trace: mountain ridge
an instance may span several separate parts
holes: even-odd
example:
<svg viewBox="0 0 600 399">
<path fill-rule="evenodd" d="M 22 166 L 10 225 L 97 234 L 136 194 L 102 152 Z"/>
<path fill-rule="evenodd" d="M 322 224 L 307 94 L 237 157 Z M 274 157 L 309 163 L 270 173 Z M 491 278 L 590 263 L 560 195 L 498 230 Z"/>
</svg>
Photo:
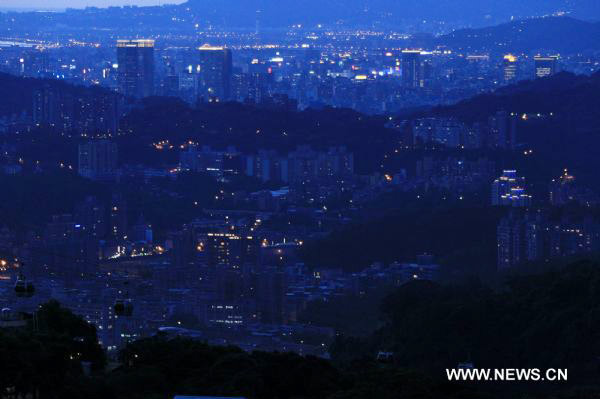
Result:
<svg viewBox="0 0 600 399">
<path fill-rule="evenodd" d="M 598 49 L 600 45 L 597 40 L 600 36 L 600 22 L 585 21 L 566 16 L 531 18 L 478 29 L 461 29 L 440 37 L 436 40 L 438 44 L 465 51 L 500 51 L 529 52 L 540 49 L 571 53 Z"/>
<path fill-rule="evenodd" d="M 345 1 L 335 0 L 280 0 L 276 2 L 264 0 L 190 0 L 179 7 L 193 9 L 208 9 L 224 17 L 231 18 L 238 24 L 249 18 L 249 26 L 254 24 L 257 10 L 261 11 L 260 16 L 266 26 L 287 25 L 302 23 L 307 24 L 332 23 L 339 21 L 352 21 L 356 23 L 389 23 L 393 24 L 403 20 L 415 20 L 461 21 L 466 25 L 482 26 L 517 19 L 561 13 L 567 13 L 578 18 L 600 18 L 600 4 L 594 1 L 584 0 L 574 4 L 567 0 L 524 1 L 516 0 L 506 0 L 501 3 L 493 0 L 483 0 L 475 2 L 468 0 L 422 0 L 417 3 L 396 1 L 392 2 L 385 0 L 349 0 Z"/>
<path fill-rule="evenodd" d="M 280 0 L 276 2 L 269 0 L 189 0 L 184 4 L 156 6 L 68 9 L 62 13 L 40 13 L 34 12 L 14 13 L 0 13 L 0 28 L 9 27 L 14 30 L 38 29 L 41 23 L 46 28 L 66 24 L 72 29 L 82 29 L 94 25 L 127 31 L 136 28 L 153 31 L 158 29 L 193 31 L 194 24 L 230 29 L 236 28 L 254 30 L 257 26 L 264 30 L 289 28 L 293 25 L 300 25 L 312 28 L 322 25 L 328 28 L 337 26 L 363 28 L 437 32 L 448 31 L 454 27 L 477 27 L 488 26 L 516 19 L 523 19 L 542 15 L 566 14 L 579 19 L 600 18 L 600 2 L 593 0 L 580 0 L 575 4 L 568 0 L 523 1 L 517 0 L 506 0 L 501 3 L 494 0 L 423 0 L 417 3 L 405 1 L 375 0 Z"/>
</svg>

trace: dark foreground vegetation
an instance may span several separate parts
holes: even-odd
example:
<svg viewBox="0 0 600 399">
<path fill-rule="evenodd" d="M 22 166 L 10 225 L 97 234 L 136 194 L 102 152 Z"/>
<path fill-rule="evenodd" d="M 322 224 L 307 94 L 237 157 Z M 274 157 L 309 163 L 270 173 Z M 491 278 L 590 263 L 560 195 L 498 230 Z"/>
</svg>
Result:
<svg viewBox="0 0 600 399">
<path fill-rule="evenodd" d="M 133 342 L 120 353 L 117 366 L 108 363 L 97 342 L 94 328 L 54 302 L 44 305 L 38 313 L 36 328 L 0 331 L 0 362 L 4 365 L 0 383 L 4 392 L 43 398 L 168 398 L 176 394 L 228 395 L 255 398 L 563 398 L 599 397 L 600 389 L 596 384 L 600 371 L 598 357 L 600 350 L 600 263 L 586 259 L 543 273 L 508 277 L 502 289 L 494 290 L 475 284 L 451 287 L 425 282 L 416 282 L 403 286 L 384 299 L 381 308 L 383 316 L 381 327 L 373 334 L 360 338 L 339 335 L 331 346 L 332 360 L 287 353 L 244 352 L 234 347 L 211 347 L 200 341 L 181 338 L 171 339 L 161 335 Z M 445 370 L 467 361 L 473 362 L 475 367 L 494 368 L 511 367 L 568 368 L 569 381 L 561 384 L 539 383 L 530 385 L 512 384 L 456 384 L 445 381 Z M 375 359 L 379 351 L 393 352 L 393 358 L 384 363 Z"/>
</svg>

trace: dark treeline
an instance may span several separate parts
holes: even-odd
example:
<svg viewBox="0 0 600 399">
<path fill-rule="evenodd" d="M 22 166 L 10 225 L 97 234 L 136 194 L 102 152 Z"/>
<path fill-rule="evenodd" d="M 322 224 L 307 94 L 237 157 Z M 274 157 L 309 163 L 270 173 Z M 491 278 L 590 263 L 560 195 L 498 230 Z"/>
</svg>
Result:
<svg viewBox="0 0 600 399">
<path fill-rule="evenodd" d="M 105 368 L 106 360 L 97 343 L 95 329 L 54 302 L 42 306 L 35 329 L 3 330 L 0 334 L 0 361 L 7 366 L 0 380 L 1 388 L 17 395 L 31 394 L 40 398 L 167 398 L 176 394 L 245 396 L 250 399 L 335 398 L 451 398 L 567 398 L 596 397 L 600 392 L 597 386 L 600 320 L 600 267 L 596 261 L 580 261 L 550 272 L 510 276 L 502 288 L 494 290 L 473 283 L 460 286 L 442 286 L 431 282 L 417 281 L 398 288 L 384 299 L 381 306 L 383 324 L 370 336 L 359 338 L 339 335 L 331 345 L 332 361 L 289 353 L 244 352 L 234 347 L 211 347 L 200 341 L 159 335 L 129 344 L 119 355 L 118 364 Z M 476 367 L 540 367 L 568 368 L 569 382 L 558 384 L 452 384 L 445 381 L 445 369 L 467 361 L 473 362 Z M 382 363 L 375 360 L 375 355 L 382 350 L 394 353 L 391 361 Z"/>
<path fill-rule="evenodd" d="M 82 178 L 73 171 L 61 170 L 47 173 L 33 173 L 20 176 L 8 175 L 0 175 L 0 183 L 7 194 L 0 204 L 1 223 L 18 232 L 25 232 L 28 228 L 39 232 L 53 215 L 72 214 L 80 203 L 90 196 L 95 197 L 108 209 L 112 193 L 122 195 L 128 203 L 128 220 L 136 221 L 141 215 L 155 227 L 156 234 L 161 238 L 166 230 L 178 227 L 187 222 L 202 209 L 212 205 L 215 195 L 220 188 L 230 188 L 229 184 L 220 184 L 210 175 L 198 173 L 183 173 L 176 179 L 157 177 L 149 180 L 145 190 L 139 190 L 140 182 L 133 179 L 124 178 L 120 183 L 111 185 Z M 241 179 L 249 182 L 234 182 L 240 185 L 256 184 L 252 179 Z"/>
<path fill-rule="evenodd" d="M 578 179 L 591 187 L 598 188 L 598 180 L 594 173 L 600 166 L 599 159 L 593 150 L 600 145 L 600 114 L 598 106 L 600 102 L 600 72 L 590 76 L 579 75 L 563 72 L 552 77 L 520 82 L 514 85 L 499 89 L 495 92 L 474 97 L 451 106 L 435 108 L 427 112 L 416 114 L 415 117 L 425 116 L 454 117 L 469 124 L 477 122 L 485 123 L 490 116 L 501 110 L 516 114 L 521 118 L 518 124 L 518 140 L 523 150 L 535 149 L 532 156 L 524 157 L 517 163 L 513 163 L 512 167 L 519 167 L 519 171 L 535 182 L 543 178 L 547 181 L 559 175 L 563 168 L 568 168 Z M 522 114 L 529 114 L 526 120 L 522 118 Z"/>
<path fill-rule="evenodd" d="M 155 97 L 144 100 L 124 116 L 119 125 L 119 135 L 113 139 L 119 144 L 121 163 L 137 163 L 156 166 L 175 164 L 178 160 L 179 145 L 189 141 L 222 149 L 232 145 L 245 152 L 270 149 L 285 153 L 301 145 L 310 145 L 319 149 L 342 145 L 354 153 L 357 173 L 363 174 L 381 171 L 382 154 L 410 144 L 402 133 L 385 128 L 386 118 L 379 116 L 366 116 L 352 110 L 340 109 L 307 110 L 300 112 L 281 106 L 266 107 L 249 104 L 230 103 L 190 105 L 176 98 Z M 520 167 L 533 181 L 539 175 L 544 179 L 556 176 L 566 166 L 582 181 L 593 184 L 597 181 L 590 171 L 596 170 L 598 159 L 591 150 L 600 144 L 598 104 L 600 100 L 600 74 L 589 76 L 561 73 L 553 77 L 523 82 L 449 106 L 402 116 L 404 120 L 432 116 L 457 118 L 469 124 L 476 122 L 486 123 L 489 117 L 501 110 L 518 114 L 541 114 L 540 118 L 519 121 L 518 138 L 524 149 L 535 148 L 535 154 L 516 165 L 509 156 L 505 163 Z M 75 87 L 62 83 L 0 75 L 0 94 L 4 94 L 0 114 L 7 116 L 31 113 L 34 92 L 49 84 L 55 85 L 58 90 L 94 97 L 108 95 L 104 89 Z M 87 138 L 62 136 L 47 129 L 34 129 L 15 138 L 21 155 L 27 160 L 75 163 L 76 144 Z M 158 151 L 151 144 L 167 139 L 173 147 Z M 395 158 L 410 159 L 412 155 L 410 151 L 403 151 Z M 485 151 L 463 151 L 472 156 L 487 155 Z M 386 166 L 393 166 L 390 157 Z M 101 132 L 88 132 L 88 136 Z"/>
<path fill-rule="evenodd" d="M 250 399 L 335 398 L 359 398 L 377 392 L 381 398 L 396 398 L 400 388 L 405 398 L 477 398 L 472 390 L 393 367 L 384 367 L 369 359 L 342 367 L 337 367 L 327 360 L 309 356 L 305 357 L 292 353 L 245 352 L 235 347 L 214 347 L 197 340 L 182 338 L 171 339 L 161 335 L 133 342 L 120 352 L 118 363 L 109 365 L 97 341 L 95 328 L 54 301 L 42 306 L 37 313 L 37 323 L 31 322 L 29 328 L 20 330 L 0 330 L 0 360 L 4 366 L 0 382 L 1 391 L 13 397 L 95 399 L 149 399 L 170 398 L 177 394 L 228 396 L 243 396 Z"/>
<path fill-rule="evenodd" d="M 3 398 L 8 394 L 36 394 L 41 398 L 60 398 L 59 392 L 69 392 L 83 375 L 83 365 L 87 364 L 93 372 L 101 372 L 106 367 L 106 358 L 97 340 L 95 327 L 63 308 L 56 302 L 51 302 L 42 306 L 37 313 L 37 320 L 34 328 L 33 319 L 29 328 L 24 330 L 0 329 L 0 361 L 3 366 L 0 381 Z"/>
<path fill-rule="evenodd" d="M 299 145 L 308 145 L 321 150 L 331 146 L 345 146 L 356 154 L 358 172 L 366 173 L 376 169 L 380 160 L 378 155 L 397 142 L 397 138 L 393 131 L 384 128 L 384 117 L 365 116 L 353 110 L 327 108 L 323 110 L 314 110 L 310 109 L 300 112 L 283 107 L 262 107 L 254 105 L 237 103 L 201 104 L 197 107 L 192 107 L 177 98 L 156 98 L 146 99 L 143 106 L 134 110 L 122 120 L 121 131 L 128 135 L 119 139 L 125 152 L 139 157 L 140 161 L 144 159 L 144 151 L 150 151 L 150 148 L 140 149 L 140 143 L 149 143 L 167 139 L 178 145 L 189 140 L 223 149 L 230 145 L 246 152 L 252 152 L 261 149 L 275 150 L 285 153 L 294 149 Z"/>
<path fill-rule="evenodd" d="M 307 242 L 302 249 L 302 255 L 307 263 L 340 267 L 350 272 L 360 271 L 373 262 L 382 262 L 386 264 L 396 261 L 404 262 L 414 260 L 415 255 L 421 253 L 429 253 L 437 256 L 442 265 L 451 269 L 464 268 L 475 274 L 492 272 L 496 257 L 496 225 L 504 211 L 481 205 L 481 200 L 468 197 L 462 200 L 440 191 L 421 195 L 406 194 L 395 197 L 396 205 L 392 207 L 381 207 L 387 211 L 376 213 L 374 217 L 355 222 L 331 233 L 327 237 Z"/>
<path fill-rule="evenodd" d="M 575 127 L 594 126 L 587 123 L 598 118 L 597 109 L 599 96 L 598 89 L 600 85 L 600 72 L 590 76 L 582 75 L 577 75 L 567 72 L 562 72 L 553 76 L 541 79 L 521 81 L 513 85 L 500 88 L 492 93 L 476 96 L 453 105 L 435 108 L 430 112 L 434 115 L 456 117 L 466 122 L 485 122 L 490 115 L 501 109 L 508 112 L 527 113 L 548 115 L 552 113 L 559 119 L 571 119 Z"/>
<path fill-rule="evenodd" d="M 441 369 L 469 361 L 477 367 L 537 367 L 569 368 L 569 382 L 584 384 L 597 380 L 600 324 L 600 269 L 597 261 L 583 260 L 549 272 L 508 277 L 506 284 L 495 290 L 476 283 L 471 283 L 459 286 L 443 286 L 423 281 L 415 281 L 400 288 L 384 300 L 381 309 L 384 325 L 368 339 L 339 338 L 332 348 L 334 361 L 343 362 L 364 356 L 376 350 L 393 351 L 398 367 L 409 365 L 436 373 Z"/>
</svg>

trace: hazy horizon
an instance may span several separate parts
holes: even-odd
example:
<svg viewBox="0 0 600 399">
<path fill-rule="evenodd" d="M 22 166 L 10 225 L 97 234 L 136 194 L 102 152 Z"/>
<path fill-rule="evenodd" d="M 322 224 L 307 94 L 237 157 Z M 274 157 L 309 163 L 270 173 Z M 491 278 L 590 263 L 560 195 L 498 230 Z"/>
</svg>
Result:
<svg viewBox="0 0 600 399">
<path fill-rule="evenodd" d="M 0 9 L 15 9 L 19 10 L 44 9 L 84 8 L 91 6 L 99 7 L 120 6 L 132 5 L 145 6 L 150 6 L 168 4 L 176 4 L 185 2 L 185 0 L 31 0 L 24 2 L 21 0 L 4 0 L 0 5 Z"/>
</svg>

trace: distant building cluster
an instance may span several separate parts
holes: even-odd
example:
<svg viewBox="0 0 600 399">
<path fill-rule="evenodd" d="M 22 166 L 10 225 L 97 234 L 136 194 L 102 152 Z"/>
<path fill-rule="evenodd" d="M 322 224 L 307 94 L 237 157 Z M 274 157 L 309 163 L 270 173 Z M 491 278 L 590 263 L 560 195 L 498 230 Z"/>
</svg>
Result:
<svg viewBox="0 0 600 399">
<path fill-rule="evenodd" d="M 563 206 L 571 203 L 575 203 L 586 206 L 590 206 L 598 204 L 600 201 L 597 194 L 588 188 L 584 187 L 577 183 L 575 176 L 571 175 L 566 168 L 561 176 L 552 180 L 549 186 L 549 201 L 552 206 Z"/>
<path fill-rule="evenodd" d="M 353 108 L 365 113 L 388 113 L 414 106 L 448 104 L 521 80 L 551 76 L 564 67 L 571 70 L 582 68 L 576 57 L 572 60 L 549 54 L 494 54 L 471 52 L 459 53 L 448 50 L 412 48 L 398 49 L 396 45 L 376 51 L 366 51 L 359 39 L 349 36 L 349 41 L 359 41 L 355 46 L 314 46 L 301 42 L 279 45 L 240 46 L 237 42 L 228 43 L 225 33 L 216 45 L 197 45 L 195 40 L 159 48 L 151 38 L 119 39 L 105 38 L 102 43 L 71 42 L 67 45 L 34 46 L 16 41 L 0 48 L 0 70 L 17 75 L 59 79 L 88 86 L 101 86 L 118 91 L 130 100 L 156 95 L 179 97 L 190 103 L 234 101 L 262 104 L 282 103 L 294 109 L 333 107 Z M 96 51 L 101 46 L 116 49 L 108 53 Z M 449 146 L 457 144 L 450 132 Z M 447 141 L 442 135 L 434 140 Z"/>
<path fill-rule="evenodd" d="M 79 145 L 78 158 L 78 171 L 81 176 L 94 180 L 106 180 L 108 181 L 115 180 L 118 166 L 118 149 L 116 143 L 106 140 L 91 141 Z"/>
<path fill-rule="evenodd" d="M 246 175 L 259 178 L 263 182 L 273 181 L 287 183 L 301 182 L 303 184 L 317 180 L 337 179 L 354 176 L 354 159 L 353 154 L 343 147 L 333 147 L 323 152 L 314 150 L 308 146 L 300 146 L 294 151 L 289 153 L 286 157 L 282 157 L 273 151 L 260 151 L 255 155 L 246 156 L 246 166 L 245 171 Z"/>
<path fill-rule="evenodd" d="M 503 270 L 515 267 L 522 263 L 530 261 L 548 261 L 555 258 L 593 252 L 600 250 L 600 223 L 590 216 L 578 217 L 565 216 L 557 219 L 549 216 L 543 212 L 520 212 L 514 211 L 502 218 L 497 228 L 498 260 L 498 269 Z"/>
<path fill-rule="evenodd" d="M 492 186 L 492 204 L 510 207 L 509 211 L 500 221 L 497 227 L 498 269 L 502 270 L 512 268 L 524 262 L 547 261 L 556 258 L 594 252 L 600 250 L 600 223 L 590 210 L 591 206 L 600 203 L 600 199 L 589 190 L 577 185 L 575 178 L 565 169 L 562 175 L 550 182 L 547 206 L 537 209 L 531 208 L 531 198 L 524 193 L 524 179 L 518 177 L 515 170 L 505 171 L 501 177 L 495 180 Z M 570 205 L 582 205 L 586 211 L 580 212 L 570 211 Z"/>
<path fill-rule="evenodd" d="M 471 159 L 464 157 L 445 156 L 439 157 L 429 156 L 426 156 L 416 161 L 416 166 L 414 182 L 418 187 L 443 189 L 456 193 L 461 193 L 475 191 L 487 186 L 493 177 L 496 170 L 495 162 L 484 156 Z M 406 185 L 412 180 L 406 177 L 397 183 Z"/>
<path fill-rule="evenodd" d="M 522 177 L 518 177 L 516 170 L 505 170 L 502 175 L 492 183 L 491 204 L 494 206 L 505 206 L 525 208 L 531 206 L 531 196 L 526 193 L 525 186 L 525 179 Z"/>
<path fill-rule="evenodd" d="M 197 145 L 188 145 L 187 149 L 181 151 L 179 157 L 180 165 L 183 170 L 198 172 L 208 173 L 220 179 L 224 174 L 237 172 L 240 168 L 241 160 L 240 161 L 241 154 L 237 149 L 231 146 L 224 151 L 219 151 L 207 146 L 198 147 Z"/>
<path fill-rule="evenodd" d="M 57 132 L 82 135 L 116 135 L 119 127 L 119 122 L 125 111 L 123 99 L 114 93 L 106 92 L 85 92 L 76 88 L 68 90 L 49 83 L 34 93 L 32 111 L 32 121 L 34 125 L 53 129 Z"/>
<path fill-rule="evenodd" d="M 558 69 L 558 56 L 541 56 L 539 55 L 534 57 L 535 71 L 535 78 L 542 78 L 551 76 L 557 73 Z"/>
<path fill-rule="evenodd" d="M 78 203 L 72 213 L 53 216 L 42 232 L 35 234 L 19 252 L 26 264 L 31 265 L 25 272 L 36 281 L 36 297 L 19 300 L 18 308 L 33 308 L 51 296 L 97 327 L 100 343 L 111 352 L 131 340 L 163 331 L 167 334 L 197 337 L 215 344 L 235 343 L 249 350 L 287 348 L 303 353 L 323 354 L 323 346 L 280 338 L 287 335 L 313 334 L 325 342 L 333 336 L 333 329 L 299 324 L 298 317 L 310 301 L 325 300 L 342 295 L 359 295 L 416 280 L 438 280 L 440 269 L 431 255 L 418 256 L 415 263 L 393 263 L 386 267 L 376 264 L 359 273 L 345 273 L 335 268 L 311 270 L 301 263 L 299 256 L 307 230 L 301 226 L 289 226 L 284 230 L 270 227 L 271 212 L 225 210 L 206 212 L 181 228 L 169 231 L 165 237 L 156 238 L 154 228 L 140 215 L 132 219 L 128 201 L 117 192 L 107 199 L 89 197 Z M 15 235 L 5 228 L 0 231 L 0 249 L 13 247 Z M 203 328 L 196 331 L 178 327 L 180 322 L 191 318 Z M 327 223 L 327 217 L 314 213 L 323 223 Z M 10 271 L 0 269 L 0 275 L 9 275 Z"/>
<path fill-rule="evenodd" d="M 408 127 L 408 132 L 411 136 L 413 145 L 418 147 L 429 145 L 450 148 L 477 149 L 488 148 L 514 150 L 518 148 L 519 144 L 517 124 L 518 118 L 515 114 L 510 114 L 504 111 L 499 111 L 489 118 L 487 124 L 476 123 L 470 126 L 454 118 L 438 117 L 432 117 L 417 119 L 408 124 L 404 121 L 397 125 L 389 125 L 394 129 L 406 132 Z"/>
</svg>

